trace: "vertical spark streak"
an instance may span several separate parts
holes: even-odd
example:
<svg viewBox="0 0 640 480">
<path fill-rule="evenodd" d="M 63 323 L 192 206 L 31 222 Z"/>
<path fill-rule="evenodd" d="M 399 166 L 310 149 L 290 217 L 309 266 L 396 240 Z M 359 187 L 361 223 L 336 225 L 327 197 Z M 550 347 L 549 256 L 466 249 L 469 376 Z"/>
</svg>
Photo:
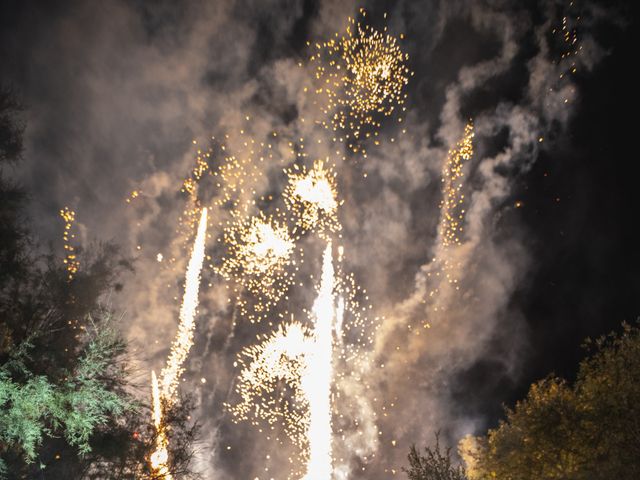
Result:
<svg viewBox="0 0 640 480">
<path fill-rule="evenodd" d="M 185 279 L 185 290 L 179 316 L 180 320 L 178 331 L 171 348 L 171 352 L 166 364 L 161 373 L 162 390 L 160 389 L 158 379 L 153 371 L 152 376 L 153 419 L 157 434 L 156 448 L 150 458 L 150 463 L 153 471 L 165 480 L 173 480 L 168 468 L 168 441 L 162 419 L 161 402 L 161 397 L 170 402 L 174 399 L 179 379 L 184 370 L 184 364 L 193 343 L 196 310 L 198 305 L 198 295 L 201 269 L 204 260 L 207 219 L 207 208 L 203 208 L 191 256 L 187 268 Z"/>
<path fill-rule="evenodd" d="M 309 425 L 308 429 L 309 455 L 305 480 L 330 480 L 332 475 L 332 427 L 331 388 L 333 372 L 332 357 L 332 333 L 335 314 L 333 293 L 335 282 L 331 243 L 329 242 L 324 252 L 323 261 L 321 283 L 318 295 L 313 305 L 314 327 L 314 340 L 312 350 L 309 356 L 307 368 L 301 382 L 301 386 L 307 397 L 309 405 Z"/>
<path fill-rule="evenodd" d="M 198 295 L 200 279 L 200 275 L 205 254 L 205 242 L 207 223 L 207 208 L 203 208 L 190 260 L 188 264 L 185 280 L 185 290 L 179 315 L 180 321 L 177 334 L 171 348 L 171 352 L 166 364 L 161 373 L 162 396 L 167 399 L 172 399 L 176 391 L 180 376 L 184 370 L 183 366 L 193 342 L 194 329 L 195 325 L 194 321 L 198 304 Z"/>
<path fill-rule="evenodd" d="M 171 480 L 173 478 L 168 469 L 168 452 L 167 448 L 168 444 L 168 440 L 162 422 L 161 402 L 158 381 L 154 370 L 152 373 L 152 391 L 153 421 L 157 432 L 156 443 L 156 448 L 150 458 L 150 463 L 154 472 L 166 480 Z"/>
</svg>

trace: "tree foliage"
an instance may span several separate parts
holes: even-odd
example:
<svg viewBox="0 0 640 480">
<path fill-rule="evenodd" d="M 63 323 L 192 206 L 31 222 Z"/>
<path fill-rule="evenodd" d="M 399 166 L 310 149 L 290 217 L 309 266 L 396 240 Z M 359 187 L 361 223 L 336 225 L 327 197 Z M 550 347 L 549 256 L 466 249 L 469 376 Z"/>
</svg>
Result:
<svg viewBox="0 0 640 480">
<path fill-rule="evenodd" d="M 108 383 L 103 381 L 113 362 L 124 349 L 123 343 L 109 326 L 101 325 L 88 342 L 77 363 L 75 371 L 66 371 L 64 381 L 55 385 L 44 375 L 34 375 L 26 366 L 25 357 L 33 346 L 26 341 L 0 369 L 0 438 L 7 447 L 20 449 L 27 463 L 33 463 L 45 435 L 62 435 L 70 445 L 77 447 L 81 455 L 91 451 L 89 437 L 98 425 L 104 425 L 111 415 L 121 415 L 125 410 L 133 407 L 132 401 L 128 397 L 110 389 Z"/>
<path fill-rule="evenodd" d="M 148 385 L 144 384 L 144 400 L 140 401 L 129 365 L 127 347 L 105 302 L 111 293 L 120 289 L 117 279 L 121 271 L 132 267 L 112 244 L 98 244 L 86 250 L 76 249 L 81 258 L 81 268 L 70 280 L 60 259 L 52 254 L 44 254 L 27 227 L 28 221 L 24 213 L 27 195 L 20 186 L 7 180 L 3 173 L 21 160 L 23 126 L 19 119 L 20 107 L 11 91 L 0 87 L 0 478 L 19 479 L 126 479 L 153 478 L 147 462 L 155 446 L 155 436 L 148 399 Z M 189 417 L 194 404 L 188 399 L 183 399 L 166 408 L 167 431 L 171 441 L 169 467 L 174 476 L 193 478 L 190 463 L 199 428 Z"/>
<path fill-rule="evenodd" d="M 593 349 L 592 355 L 581 362 L 576 380 L 572 385 L 562 379 L 551 376 L 532 385 L 526 398 L 516 404 L 514 408 L 506 410 L 506 419 L 485 436 L 463 445 L 470 462 L 469 475 L 471 479 L 530 480 L 537 479 L 588 480 L 633 479 L 640 478 L 640 328 L 624 325 L 622 334 L 611 334 L 589 344 Z"/>
<path fill-rule="evenodd" d="M 408 457 L 409 465 L 409 469 L 402 468 L 407 473 L 410 480 L 466 480 L 466 475 L 464 467 L 454 464 L 451 453 L 451 448 L 440 449 L 439 434 L 436 434 L 436 442 L 434 447 L 426 447 L 424 455 L 420 454 L 414 445 L 412 446 Z"/>
</svg>

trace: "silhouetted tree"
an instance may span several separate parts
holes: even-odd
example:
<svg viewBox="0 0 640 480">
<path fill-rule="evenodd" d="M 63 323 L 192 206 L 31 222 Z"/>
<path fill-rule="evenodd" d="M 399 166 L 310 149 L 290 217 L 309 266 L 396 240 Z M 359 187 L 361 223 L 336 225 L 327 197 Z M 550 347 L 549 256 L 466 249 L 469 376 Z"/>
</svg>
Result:
<svg viewBox="0 0 640 480">
<path fill-rule="evenodd" d="M 506 411 L 506 419 L 484 437 L 467 439 L 460 444 L 463 455 L 468 458 L 469 475 L 471 479 L 537 480 L 543 479 L 589 480 L 640 479 L 640 328 L 624 325 L 622 334 L 612 334 L 589 343 L 594 349 L 591 355 L 581 362 L 577 378 L 573 385 L 553 375 L 532 385 L 527 397 Z"/>
<path fill-rule="evenodd" d="M 130 263 L 120 255 L 117 248 L 109 244 L 96 245 L 88 251 L 81 252 L 81 267 L 71 280 L 62 262 L 54 256 L 41 254 L 28 228 L 24 210 L 27 198 L 23 188 L 5 179 L 4 170 L 21 160 L 23 126 L 20 121 L 20 105 L 9 90 L 0 88 L 0 478 L 19 479 L 125 479 L 152 478 L 147 459 L 156 445 L 148 403 L 135 397 L 136 385 L 132 383 L 126 344 L 110 311 L 104 304 L 104 298 L 119 288 L 117 278 L 122 269 L 131 269 Z M 188 397 L 164 408 L 168 434 L 171 440 L 170 467 L 173 474 L 182 478 L 193 477 L 190 462 L 199 429 L 188 416 L 194 406 Z"/>
<path fill-rule="evenodd" d="M 407 473 L 410 480 L 466 480 L 466 476 L 464 467 L 454 464 L 451 454 L 451 447 L 441 450 L 438 433 L 436 436 L 436 442 L 434 447 L 426 447 L 424 455 L 420 454 L 414 444 L 412 447 L 408 456 L 409 464 L 409 469 L 403 468 L 403 471 Z"/>
</svg>

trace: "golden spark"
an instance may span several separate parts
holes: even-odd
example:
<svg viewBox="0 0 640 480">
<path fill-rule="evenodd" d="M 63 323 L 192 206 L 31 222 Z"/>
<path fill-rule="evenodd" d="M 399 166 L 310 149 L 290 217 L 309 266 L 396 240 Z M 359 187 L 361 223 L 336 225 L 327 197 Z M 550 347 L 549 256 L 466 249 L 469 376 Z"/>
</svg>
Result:
<svg viewBox="0 0 640 480">
<path fill-rule="evenodd" d="M 283 194 L 287 207 L 294 215 L 293 220 L 301 231 L 317 230 L 321 233 L 340 230 L 340 226 L 337 216 L 338 205 L 336 183 L 336 172 L 331 168 L 325 168 L 322 161 L 316 161 L 312 169 L 307 171 L 305 167 L 300 168 L 295 164 L 288 172 L 289 183 Z"/>
<path fill-rule="evenodd" d="M 65 223 L 63 236 L 65 255 L 63 262 L 66 266 L 68 276 L 67 277 L 70 282 L 73 279 L 78 270 L 80 264 L 76 254 L 75 249 L 71 243 L 75 236 L 71 231 L 71 230 L 75 221 L 75 212 L 67 207 L 66 206 L 58 212 Z"/>
</svg>

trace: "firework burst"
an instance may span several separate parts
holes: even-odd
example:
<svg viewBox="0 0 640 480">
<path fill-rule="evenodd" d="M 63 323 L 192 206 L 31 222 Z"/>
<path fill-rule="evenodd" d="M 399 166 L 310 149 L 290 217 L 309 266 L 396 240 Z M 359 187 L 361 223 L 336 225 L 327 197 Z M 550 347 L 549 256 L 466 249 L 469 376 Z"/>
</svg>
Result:
<svg viewBox="0 0 640 480">
<path fill-rule="evenodd" d="M 323 43 L 317 43 L 309 61 L 315 66 L 315 83 L 311 90 L 318 96 L 317 104 L 326 119 L 316 121 L 326 128 L 345 135 L 347 146 L 354 153 L 361 152 L 366 158 L 366 151 L 360 140 L 378 136 L 382 118 L 403 110 L 406 97 L 405 88 L 412 73 L 407 66 L 408 54 L 403 53 L 396 38 L 387 33 L 386 26 L 382 32 L 349 17 L 349 23 L 345 33 Z M 362 18 L 366 17 L 366 11 L 360 10 Z M 402 116 L 398 116 L 398 121 L 402 122 Z"/>
<path fill-rule="evenodd" d="M 315 230 L 321 233 L 338 231 L 341 227 L 337 217 L 338 204 L 336 182 L 336 172 L 331 168 L 325 168 L 323 161 L 316 161 L 312 169 L 308 171 L 305 167 L 301 168 L 295 165 L 287 171 L 289 183 L 284 192 L 284 198 L 288 209 L 293 215 L 293 220 L 300 232 Z"/>
<path fill-rule="evenodd" d="M 285 295 L 293 281 L 293 274 L 288 267 L 292 264 L 296 269 L 294 257 L 295 243 L 286 224 L 273 217 L 260 214 L 245 220 L 240 219 L 229 224 L 224 233 L 224 242 L 228 251 L 217 270 L 223 277 L 234 282 L 241 313 L 253 322 L 262 319 L 279 300 Z M 241 297 L 244 289 L 255 296 L 252 312 L 249 307 L 248 302 Z"/>
</svg>

